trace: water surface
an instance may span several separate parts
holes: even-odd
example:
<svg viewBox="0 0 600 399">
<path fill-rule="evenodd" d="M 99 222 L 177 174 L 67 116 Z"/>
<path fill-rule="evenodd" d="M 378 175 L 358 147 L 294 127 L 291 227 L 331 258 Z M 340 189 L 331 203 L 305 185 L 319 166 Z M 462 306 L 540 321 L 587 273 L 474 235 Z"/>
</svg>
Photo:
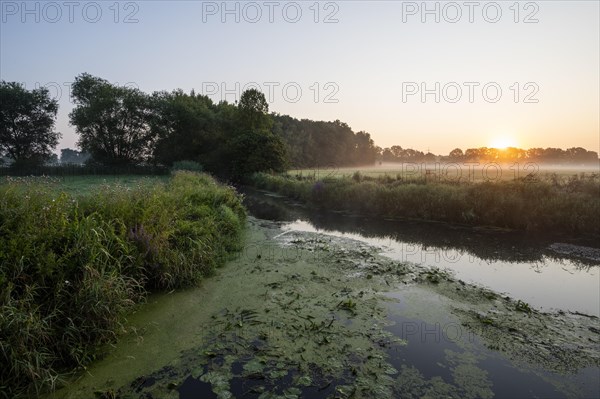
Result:
<svg viewBox="0 0 600 399">
<path fill-rule="evenodd" d="M 600 266 L 597 262 L 567 256 L 553 252 L 548 247 L 554 240 L 546 237 L 537 237 L 521 232 L 454 226 L 442 223 L 374 219 L 326 212 L 315 212 L 282 197 L 259 191 L 247 191 L 245 203 L 252 213 L 262 218 L 285 222 L 282 228 L 287 231 L 305 231 L 355 239 L 381 248 L 383 254 L 396 260 L 403 261 L 451 270 L 459 279 L 485 286 L 495 291 L 523 301 L 541 310 L 549 311 L 556 310 L 571 311 L 600 316 Z"/>
</svg>

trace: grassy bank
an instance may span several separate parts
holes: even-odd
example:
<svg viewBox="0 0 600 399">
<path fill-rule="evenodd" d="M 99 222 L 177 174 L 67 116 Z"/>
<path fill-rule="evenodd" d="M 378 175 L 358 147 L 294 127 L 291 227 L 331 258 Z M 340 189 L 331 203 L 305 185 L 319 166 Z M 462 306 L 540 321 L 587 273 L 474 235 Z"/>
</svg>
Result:
<svg viewBox="0 0 600 399">
<path fill-rule="evenodd" d="M 245 215 L 240 199 L 233 189 L 220 185 L 207 175 L 179 172 L 170 180 L 150 184 L 102 185 L 79 197 L 62 192 L 55 185 L 25 180 L 8 180 L 0 185 L 0 364 L 0 393 L 7 397 L 26 395 L 55 386 L 60 372 L 84 365 L 96 356 L 98 345 L 114 340 L 117 333 L 124 329 L 124 316 L 152 290 L 171 289 L 195 284 L 225 261 L 229 253 L 239 248 Z"/>
<path fill-rule="evenodd" d="M 357 173 L 352 177 L 338 177 L 319 180 L 309 177 L 282 175 L 256 174 L 251 181 L 254 186 L 297 199 L 313 207 L 388 218 L 405 218 L 431 220 L 480 226 L 487 226 L 570 235 L 575 237 L 600 235 L 600 226 L 597 222 L 600 212 L 600 182 L 598 176 L 576 176 L 569 178 L 554 178 L 473 183 L 409 182 L 389 176 L 371 178 Z"/>
</svg>

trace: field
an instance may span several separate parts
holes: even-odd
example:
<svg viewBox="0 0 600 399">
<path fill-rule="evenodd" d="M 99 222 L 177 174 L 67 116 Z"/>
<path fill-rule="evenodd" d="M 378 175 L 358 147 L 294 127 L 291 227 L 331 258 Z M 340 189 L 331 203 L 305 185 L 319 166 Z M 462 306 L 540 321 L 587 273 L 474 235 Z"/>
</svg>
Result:
<svg viewBox="0 0 600 399">
<path fill-rule="evenodd" d="M 10 397 L 27 396 L 56 387 L 62 372 L 83 367 L 98 356 L 98 345 L 111 342 L 128 327 L 124 318 L 151 292 L 195 285 L 227 260 L 230 254 L 239 249 L 245 216 L 240 197 L 233 189 L 219 184 L 209 175 L 178 171 L 172 178 L 107 177 L 57 178 L 5 178 L 0 185 L 0 364 L 0 388 Z"/>
<path fill-rule="evenodd" d="M 292 176 L 309 177 L 317 179 L 353 177 L 357 173 L 361 176 L 369 178 L 394 179 L 400 179 L 408 181 L 417 181 L 422 180 L 453 183 L 515 180 L 536 178 L 549 179 L 554 177 L 562 179 L 583 174 L 589 176 L 600 174 L 600 166 L 574 166 L 552 165 L 540 165 L 533 163 L 518 163 L 508 164 L 486 163 L 459 163 L 384 163 L 379 165 L 364 167 L 342 167 L 328 166 L 291 170 L 287 173 Z"/>
</svg>

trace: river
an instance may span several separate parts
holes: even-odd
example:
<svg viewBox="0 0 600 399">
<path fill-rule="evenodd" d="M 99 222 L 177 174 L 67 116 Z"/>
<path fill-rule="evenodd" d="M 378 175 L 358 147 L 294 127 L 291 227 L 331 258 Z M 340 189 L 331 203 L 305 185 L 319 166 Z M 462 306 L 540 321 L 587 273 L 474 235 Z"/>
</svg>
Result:
<svg viewBox="0 0 600 399">
<path fill-rule="evenodd" d="M 292 231 L 304 231 L 350 238 L 381 248 L 383 254 L 393 259 L 451 270 L 458 278 L 488 287 L 495 291 L 520 299 L 542 310 L 556 310 L 575 311 L 600 317 L 600 260 L 587 260 L 554 252 L 549 247 L 555 240 L 545 237 L 532 237 L 528 233 L 493 229 L 477 229 L 450 225 L 442 223 L 383 220 L 325 212 L 310 212 L 301 205 L 274 194 L 249 189 L 246 204 L 253 213 L 267 219 L 285 222 L 282 229 Z"/>
</svg>

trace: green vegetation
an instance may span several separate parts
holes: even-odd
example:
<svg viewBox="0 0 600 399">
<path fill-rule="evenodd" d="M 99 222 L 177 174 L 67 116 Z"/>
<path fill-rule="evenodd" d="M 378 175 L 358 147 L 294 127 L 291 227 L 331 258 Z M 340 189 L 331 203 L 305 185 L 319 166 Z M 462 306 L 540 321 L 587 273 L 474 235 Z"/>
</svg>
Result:
<svg viewBox="0 0 600 399">
<path fill-rule="evenodd" d="M 0 167 L 0 176 L 20 176 L 24 177 L 39 176 L 52 176 L 78 179 L 82 176 L 87 176 L 96 177 L 101 176 L 115 178 L 119 176 L 133 175 L 140 176 L 168 176 L 172 170 L 163 166 L 137 165 L 129 165 L 117 167 L 92 164 L 80 165 L 76 164 L 44 165 L 21 165 L 6 167 Z"/>
<path fill-rule="evenodd" d="M 46 184 L 38 180 L 12 179 L 0 185 L 0 364 L 0 389 L 8 398 L 55 387 L 61 371 L 84 365 L 97 356 L 97 345 L 112 341 L 124 327 L 125 315 L 152 290 L 172 289 L 197 284 L 202 277 L 210 275 L 232 252 L 239 249 L 246 213 L 234 189 L 219 185 L 207 175 L 178 171 L 170 181 L 162 182 L 149 180 L 127 186 L 116 184 L 99 186 L 80 196 L 71 195 L 59 189 L 56 181 Z"/>
<path fill-rule="evenodd" d="M 312 176 L 270 175 L 262 173 L 254 175 L 252 182 L 256 187 L 276 192 L 302 201 L 316 208 L 348 212 L 388 218 L 406 218 L 439 221 L 481 226 L 489 226 L 560 234 L 600 236 L 600 227 L 597 223 L 597 216 L 600 212 L 600 183 L 598 175 L 578 175 L 563 179 L 553 176 L 547 179 L 520 179 L 509 181 L 470 183 L 430 182 L 424 179 L 408 181 L 390 176 L 372 178 L 356 173 L 351 177 L 327 178 L 320 180 Z"/>
<path fill-rule="evenodd" d="M 207 96 L 176 90 L 172 92 L 156 92 L 150 95 L 136 89 L 114 85 L 103 79 L 86 74 L 80 74 L 73 85 L 73 96 L 76 106 L 70 114 L 70 121 L 80 136 L 78 145 L 93 158 L 89 162 L 113 166 L 148 164 L 158 164 L 170 166 L 179 161 L 196 161 L 211 172 L 228 178 L 238 180 L 251 173 L 262 171 L 283 171 L 286 159 L 285 148 L 280 138 L 271 132 L 273 123 L 265 96 L 255 89 L 246 90 L 241 96 L 237 106 L 224 102 L 215 105 Z"/>
<path fill-rule="evenodd" d="M 273 115 L 274 120 L 273 133 L 281 137 L 286 147 L 289 163 L 296 168 L 305 167 L 328 167 L 356 165 L 373 165 L 381 149 L 376 146 L 369 133 L 361 131 L 355 133 L 348 124 L 337 120 L 330 122 L 305 119 L 296 119 L 286 115 Z"/>
<path fill-rule="evenodd" d="M 20 187 L 22 189 L 35 186 L 41 186 L 48 191 L 53 191 L 57 195 L 63 192 L 70 195 L 77 196 L 91 194 L 101 188 L 109 189 L 112 186 L 116 186 L 126 189 L 133 189 L 140 186 L 145 186 L 150 187 L 157 184 L 165 183 L 170 179 L 170 175 L 152 176 L 126 175 L 85 175 L 81 176 L 62 176 L 60 177 L 54 176 L 5 177 L 0 180 L 0 185 L 7 184 Z"/>
<path fill-rule="evenodd" d="M 54 131 L 55 118 L 58 111 L 58 101 L 51 98 L 47 88 L 41 88 L 28 91 L 21 83 L 0 81 L 0 158 L 5 156 L 13 160 L 16 165 L 24 165 L 39 164 L 49 159 L 51 155 L 51 150 L 55 148 L 61 135 Z"/>
</svg>

